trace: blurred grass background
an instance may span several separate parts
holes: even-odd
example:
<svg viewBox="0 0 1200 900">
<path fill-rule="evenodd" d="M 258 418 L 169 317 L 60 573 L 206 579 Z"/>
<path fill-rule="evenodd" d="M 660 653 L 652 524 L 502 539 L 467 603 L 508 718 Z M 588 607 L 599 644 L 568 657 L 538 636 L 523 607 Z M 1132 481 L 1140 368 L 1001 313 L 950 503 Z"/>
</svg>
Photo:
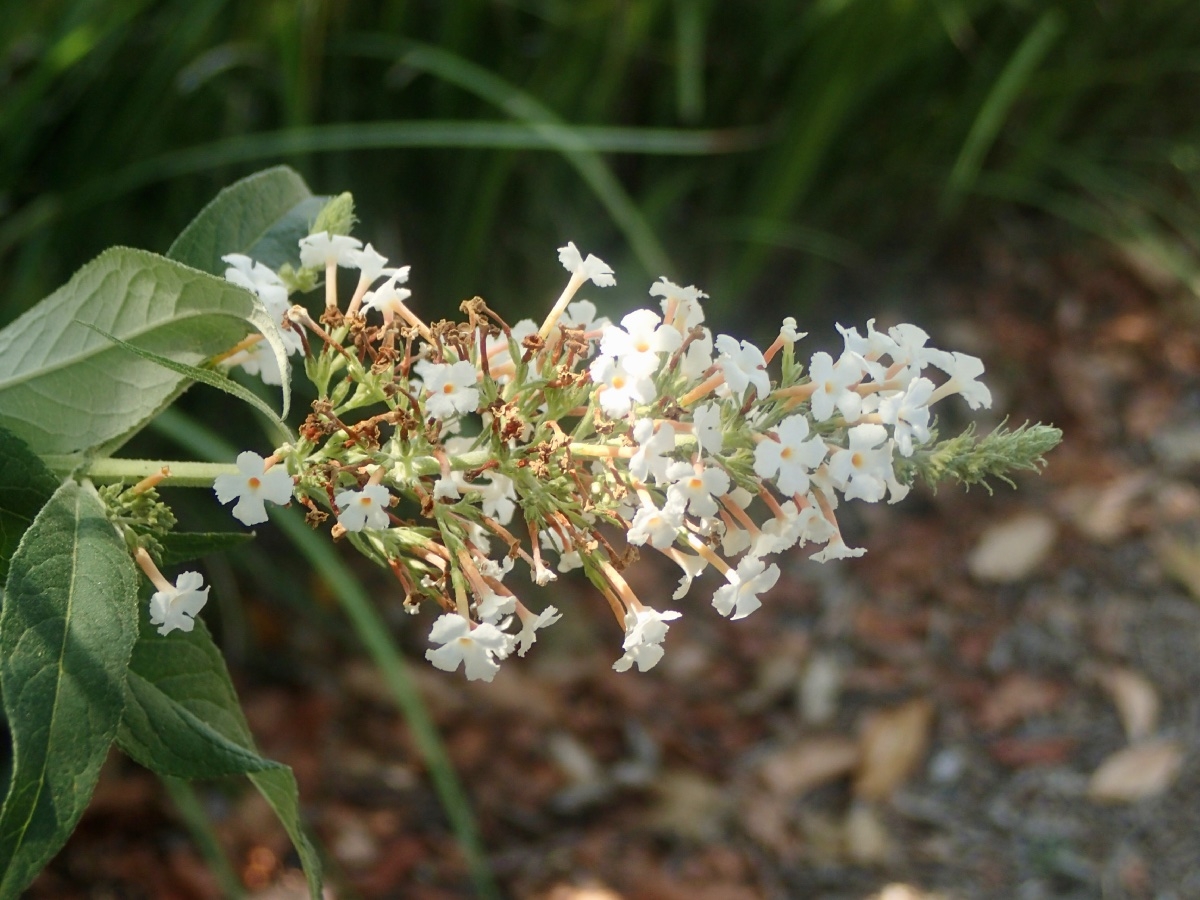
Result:
<svg viewBox="0 0 1200 900">
<path fill-rule="evenodd" d="M 66 280 L 74 269 L 113 242 L 161 250 L 219 188 L 250 171 L 283 161 L 298 168 L 317 192 L 353 191 L 359 202 L 362 235 L 413 269 L 417 295 L 429 315 L 452 315 L 461 299 L 479 292 L 514 318 L 539 311 L 561 280 L 553 250 L 569 238 L 615 265 L 626 305 L 660 274 L 709 289 L 717 325 L 757 306 L 811 312 L 835 281 L 845 291 L 899 291 L 965 229 L 988 229 L 998 216 L 1037 210 L 1080 230 L 1143 245 L 1181 276 L 1192 280 L 1198 227 L 1196 184 L 1200 159 L 1200 6 L 1191 0 L 829 0 L 729 3 L 706 0 L 498 0 L 454 3 L 299 0 L 238 4 L 223 0 L 46 0 L 7 6 L 0 33 L 0 321 L 6 321 Z"/>
</svg>

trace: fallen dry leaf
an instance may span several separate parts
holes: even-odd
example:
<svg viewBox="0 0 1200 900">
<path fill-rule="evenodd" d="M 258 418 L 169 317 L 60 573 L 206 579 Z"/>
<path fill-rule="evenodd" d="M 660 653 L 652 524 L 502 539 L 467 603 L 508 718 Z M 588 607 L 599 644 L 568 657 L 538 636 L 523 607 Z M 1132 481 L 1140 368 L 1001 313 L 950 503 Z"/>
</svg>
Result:
<svg viewBox="0 0 1200 900">
<path fill-rule="evenodd" d="M 1195 542 L 1172 537 L 1165 536 L 1154 544 L 1156 555 L 1166 574 L 1176 581 L 1190 593 L 1193 599 L 1200 600 L 1200 549 Z"/>
<path fill-rule="evenodd" d="M 1066 689 L 1058 683 L 1017 672 L 1006 676 L 994 690 L 989 693 L 979 712 L 979 724 L 985 729 L 991 731 L 1002 731 L 1032 716 L 1045 714 L 1055 708 L 1061 701 Z"/>
<path fill-rule="evenodd" d="M 676 770 L 663 773 L 654 784 L 655 801 L 648 814 L 648 822 L 651 827 L 671 835 L 698 842 L 713 841 L 719 837 L 730 806 L 728 796 L 722 785 L 696 772 Z"/>
<path fill-rule="evenodd" d="M 1144 675 L 1131 669 L 1114 667 L 1096 673 L 1096 679 L 1109 695 L 1117 710 L 1127 737 L 1133 743 L 1149 736 L 1157 727 L 1160 709 L 1159 695 L 1155 687 Z"/>
<path fill-rule="evenodd" d="M 985 531 L 967 558 L 968 571 L 977 580 L 982 582 L 1009 583 L 1019 581 L 1030 575 L 1048 556 L 1057 535 L 1057 527 L 1050 517 L 1040 513 L 1028 512 L 992 526 Z"/>
<path fill-rule="evenodd" d="M 811 659 L 806 667 L 800 684 L 799 697 L 801 712 L 805 722 L 812 725 L 824 725 L 832 721 L 837 712 L 839 695 L 844 677 L 844 666 L 833 653 L 816 653 Z"/>
<path fill-rule="evenodd" d="M 860 757 L 860 742 L 844 736 L 827 736 L 804 739 L 792 746 L 773 753 L 763 761 L 760 771 L 763 782 L 777 793 L 794 795 L 803 793 L 815 787 L 850 773 L 858 764 Z"/>
<path fill-rule="evenodd" d="M 1018 768 L 1046 765 L 1054 765 L 1064 762 L 1075 751 L 1078 742 L 1076 738 L 1068 736 L 1030 737 L 1009 737 L 992 741 L 988 746 L 988 753 L 998 762 L 1009 767 Z"/>
<path fill-rule="evenodd" d="M 1097 802 L 1116 803 L 1133 802 L 1162 793 L 1176 778 L 1183 763 L 1183 750 L 1179 742 L 1172 740 L 1153 740 L 1131 746 L 1109 756 L 1093 774 L 1088 787 L 1088 797 Z"/>
<path fill-rule="evenodd" d="M 622 900 L 622 895 L 603 886 L 598 885 L 580 886 L 565 884 L 557 884 L 550 888 L 548 892 L 544 894 L 544 900 Z"/>
<path fill-rule="evenodd" d="M 1151 480 L 1149 473 L 1136 472 L 1121 476 L 1103 485 L 1080 484 L 1066 491 L 1062 499 L 1061 508 L 1076 529 L 1096 543 L 1109 543 L 1129 532 L 1131 525 L 1131 513 L 1135 503 L 1149 487 Z"/>
<path fill-rule="evenodd" d="M 798 842 L 791 821 L 790 804 L 783 796 L 773 792 L 753 791 L 739 796 L 737 815 L 739 825 L 751 839 L 783 859 L 792 858 L 798 851 Z"/>
<path fill-rule="evenodd" d="M 850 805 L 844 824 L 844 837 L 847 857 L 853 862 L 860 865 L 882 865 L 893 855 L 893 842 L 882 820 L 876 807 L 868 803 L 857 802 Z"/>
<path fill-rule="evenodd" d="M 867 900 L 945 900 L 945 894 L 926 892 L 906 884 L 894 883 L 885 886 L 878 894 L 871 895 Z"/>
<path fill-rule="evenodd" d="M 869 800 L 884 800 L 913 773 L 928 751 L 934 708 L 929 699 L 919 698 L 893 709 L 870 714 L 865 718 L 860 735 L 860 767 L 854 786 L 854 792 L 857 797 Z"/>
</svg>

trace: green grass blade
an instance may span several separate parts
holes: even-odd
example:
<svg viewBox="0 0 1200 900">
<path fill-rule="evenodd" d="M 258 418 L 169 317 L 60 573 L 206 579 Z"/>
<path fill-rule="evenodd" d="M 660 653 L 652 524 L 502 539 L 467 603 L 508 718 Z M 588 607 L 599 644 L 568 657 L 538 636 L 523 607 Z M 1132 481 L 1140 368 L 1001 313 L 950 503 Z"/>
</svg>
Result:
<svg viewBox="0 0 1200 900">
<path fill-rule="evenodd" d="M 242 135 L 174 151 L 133 164 L 62 195 L 43 195 L 0 225 L 0 254 L 60 219 L 74 216 L 155 183 L 237 164 L 266 161 L 306 154 L 410 148 L 451 148 L 509 150 L 562 151 L 567 146 L 588 157 L 602 152 L 653 155 L 701 156 L 744 152 L 761 145 L 766 140 L 763 130 L 747 128 L 700 130 L 606 126 L 572 126 L 560 123 L 545 123 L 535 127 L 526 123 L 465 121 L 351 123 L 313 126 Z M 632 200 L 614 200 L 618 208 Z"/>
<path fill-rule="evenodd" d="M 995 82 L 980 108 L 948 177 L 941 201 L 941 212 L 944 217 L 955 212 L 977 179 L 988 151 L 994 143 L 1010 111 L 1035 72 L 1066 26 L 1065 16 L 1056 8 L 1044 13 L 1015 51 Z"/>
<path fill-rule="evenodd" d="M 698 122 L 703 118 L 705 101 L 704 86 L 704 67 L 707 0 L 675 0 L 675 59 L 677 114 L 682 122 Z"/>
<path fill-rule="evenodd" d="M 551 142 L 587 184 L 626 238 L 638 259 L 648 272 L 656 274 L 672 274 L 672 268 L 665 250 L 639 208 L 596 151 L 573 135 L 562 131 L 563 122 L 555 113 L 536 99 L 498 76 L 457 55 L 433 46 L 376 35 L 363 35 L 352 38 L 350 45 L 364 54 L 391 56 L 409 66 L 425 71 L 480 97 L 532 128 Z"/>
<path fill-rule="evenodd" d="M 232 900 L 240 900 L 246 896 L 246 892 L 223 848 L 195 790 L 188 781 L 163 775 L 161 779 L 168 795 L 191 835 L 201 855 L 215 878 L 223 896 Z"/>
</svg>

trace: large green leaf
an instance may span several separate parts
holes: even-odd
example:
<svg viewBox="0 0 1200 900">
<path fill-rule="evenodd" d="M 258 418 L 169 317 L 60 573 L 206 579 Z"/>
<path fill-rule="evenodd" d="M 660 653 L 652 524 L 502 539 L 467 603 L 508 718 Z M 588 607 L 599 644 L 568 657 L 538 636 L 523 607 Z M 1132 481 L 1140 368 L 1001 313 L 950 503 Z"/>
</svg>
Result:
<svg viewBox="0 0 1200 900">
<path fill-rule="evenodd" d="M 185 378 L 214 387 L 252 406 L 265 416 L 276 430 L 278 440 L 285 442 L 293 438 L 288 426 L 263 399 L 246 387 L 232 379 L 227 375 L 209 368 L 202 368 L 181 363 L 143 349 L 93 326 L 89 326 L 106 338 L 130 353 L 175 372 Z"/>
<path fill-rule="evenodd" d="M 277 270 L 286 261 L 298 265 L 298 241 L 309 233 L 309 228 L 328 198 L 314 196 L 298 173 L 284 165 L 249 176 L 225 188 L 205 207 L 172 244 L 167 253 L 168 257 L 213 274 L 222 274 L 227 266 L 220 257 L 232 253 L 244 254 Z"/>
<path fill-rule="evenodd" d="M 191 381 L 149 360 L 132 355 L 83 323 L 89 323 L 145 350 L 191 366 L 227 350 L 244 337 L 252 325 L 267 337 L 278 357 L 286 361 L 286 347 L 262 304 L 250 293 L 219 278 L 145 251 L 114 247 L 83 267 L 69 282 L 0 332 L 0 426 L 9 429 L 40 455 L 90 453 L 108 455 L 187 388 Z M 289 399 L 284 381 L 284 410 Z"/>
<path fill-rule="evenodd" d="M 59 482 L 25 443 L 5 429 L 0 428 L 0 488 L 0 579 L 7 577 L 9 562 L 22 535 L 58 487 Z"/>
<path fill-rule="evenodd" d="M 0 816 L 0 898 L 15 898 L 66 841 L 90 799 L 100 769 L 116 733 L 124 705 L 126 672 L 137 633 L 137 573 L 122 540 L 108 521 L 94 489 L 69 481 L 61 485 L 27 530 L 11 562 L 0 619 L 0 690 L 13 744 L 13 765 L 8 792 Z"/>
<path fill-rule="evenodd" d="M 319 858 L 301 827 L 297 784 L 290 768 L 262 757 L 257 751 L 221 655 L 201 621 L 192 632 L 159 636 L 144 616 L 129 668 L 125 712 L 116 738 L 121 749 L 144 766 L 161 775 L 191 779 L 246 774 L 276 812 L 300 854 L 313 898 L 321 897 L 321 871 Z"/>
</svg>

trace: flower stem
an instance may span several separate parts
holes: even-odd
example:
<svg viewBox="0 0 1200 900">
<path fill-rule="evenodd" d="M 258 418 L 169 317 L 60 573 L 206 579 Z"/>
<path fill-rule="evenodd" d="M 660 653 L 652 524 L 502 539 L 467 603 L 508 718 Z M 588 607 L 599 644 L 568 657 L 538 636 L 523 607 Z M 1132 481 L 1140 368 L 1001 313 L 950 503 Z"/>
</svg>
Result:
<svg viewBox="0 0 1200 900">
<path fill-rule="evenodd" d="M 51 471 L 65 475 L 71 474 L 88 477 L 97 482 L 139 481 L 153 475 L 159 475 L 165 467 L 170 471 L 159 483 L 169 486 L 182 487 L 202 487 L 211 488 L 214 478 L 224 474 L 238 474 L 237 466 L 231 463 L 217 463 L 109 458 L 89 460 L 82 460 L 77 456 L 46 456 L 43 461 Z"/>
</svg>

